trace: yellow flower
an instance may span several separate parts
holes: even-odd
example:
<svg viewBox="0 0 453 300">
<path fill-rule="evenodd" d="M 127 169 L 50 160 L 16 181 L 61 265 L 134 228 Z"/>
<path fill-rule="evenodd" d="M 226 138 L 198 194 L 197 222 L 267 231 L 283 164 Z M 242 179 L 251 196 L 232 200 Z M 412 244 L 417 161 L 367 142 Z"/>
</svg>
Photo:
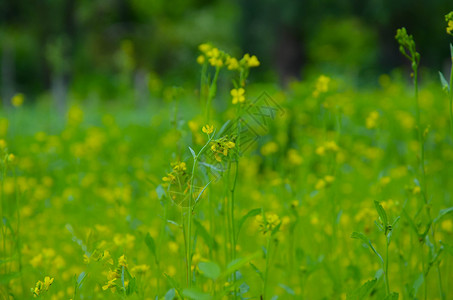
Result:
<svg viewBox="0 0 453 300">
<path fill-rule="evenodd" d="M 186 169 L 186 163 L 184 162 L 175 162 L 177 163 L 173 163 L 173 169 L 177 171 L 185 171 Z"/>
<path fill-rule="evenodd" d="M 53 283 L 54 279 L 55 278 L 51 278 L 48 276 L 46 276 L 44 280 L 44 287 L 46 291 L 47 291 L 52 283 Z"/>
<path fill-rule="evenodd" d="M 244 97 L 245 91 L 243 88 L 238 88 L 240 89 L 232 89 L 230 93 L 233 98 L 232 103 L 235 104 L 239 102 L 240 103 L 241 103 L 245 101 L 245 95 Z"/>
<path fill-rule="evenodd" d="M 202 131 L 207 134 L 210 135 L 214 130 L 214 129 L 213 125 L 208 125 L 208 124 L 204 126 L 203 125 Z"/>
<path fill-rule="evenodd" d="M 262 214 L 256 216 L 255 220 L 258 224 L 261 232 L 264 234 L 271 232 L 281 223 L 280 218 L 274 213 L 267 213 L 263 216 Z"/>
<path fill-rule="evenodd" d="M 446 32 L 451 35 L 452 35 L 453 27 L 453 20 L 449 20 L 447 25 Z"/>
<path fill-rule="evenodd" d="M 15 155 L 13 154 L 9 154 L 7 158 L 7 161 L 10 162 L 14 162 L 15 159 Z"/>
<path fill-rule="evenodd" d="M 366 126 L 368 129 L 372 129 L 376 127 L 377 123 L 377 121 L 379 118 L 379 113 L 376 111 L 374 111 L 370 113 L 366 120 Z"/>
<path fill-rule="evenodd" d="M 205 56 L 203 55 L 199 55 L 197 58 L 197 63 L 199 64 L 203 64 L 205 61 Z"/>
<path fill-rule="evenodd" d="M 31 292 L 32 292 L 34 297 L 37 297 L 41 295 L 42 293 L 47 292 L 50 286 L 53 283 L 54 279 L 55 278 L 49 278 L 51 277 L 47 276 L 44 278 L 44 282 L 40 281 L 40 280 L 36 283 L 35 288 L 31 288 Z"/>
<path fill-rule="evenodd" d="M 226 156 L 228 155 L 229 149 L 231 149 L 235 147 L 235 143 L 231 140 L 229 140 L 227 136 L 225 136 L 220 139 L 216 140 L 211 147 L 212 152 L 214 152 L 214 156 L 217 161 L 220 162 L 222 161 L 221 156 L 218 154 L 224 154 L 222 155 Z"/>
<path fill-rule="evenodd" d="M 24 101 L 24 95 L 20 93 L 19 93 L 15 95 L 14 95 L 12 99 L 11 100 L 12 105 L 16 107 L 18 107 L 22 106 L 22 105 Z"/>
<path fill-rule="evenodd" d="M 324 180 L 328 183 L 332 183 L 335 179 L 335 177 L 330 175 L 328 175 L 324 177 Z"/>
<path fill-rule="evenodd" d="M 210 50 L 211 50 L 212 46 L 206 43 L 202 44 L 200 44 L 199 47 L 198 47 L 201 52 L 206 53 Z"/>
<path fill-rule="evenodd" d="M 165 182 L 172 182 L 176 179 L 174 175 L 170 173 L 168 173 L 167 176 L 165 176 L 161 179 Z"/>
<path fill-rule="evenodd" d="M 120 266 L 127 267 L 127 261 L 124 254 L 118 259 L 118 265 Z"/>
<path fill-rule="evenodd" d="M 223 62 L 222 59 L 216 57 L 211 57 L 209 60 L 209 64 L 210 62 L 211 66 L 216 67 L 221 67 L 223 66 Z"/>
<path fill-rule="evenodd" d="M 447 34 L 453 35 L 453 11 L 452 11 L 446 15 L 445 16 L 445 21 L 447 22 L 447 26 L 446 30 Z"/>
<path fill-rule="evenodd" d="M 260 63 L 256 56 L 254 55 L 252 55 L 248 61 L 247 63 L 249 67 L 257 67 L 261 64 Z"/>
<path fill-rule="evenodd" d="M 320 190 L 324 188 L 326 186 L 326 182 L 322 179 L 319 179 L 316 184 L 315 187 L 316 190 Z"/>
<path fill-rule="evenodd" d="M 109 251 L 105 250 L 103 254 L 102 261 L 103 261 L 107 263 L 113 265 L 113 259 L 110 254 Z"/>
<path fill-rule="evenodd" d="M 228 57 L 227 56 L 226 63 L 227 67 L 228 65 L 228 70 L 235 70 L 239 68 L 239 63 L 237 59 L 236 58 Z"/>
<path fill-rule="evenodd" d="M 329 85 L 331 79 L 328 77 L 324 75 L 321 75 L 317 80 L 315 88 L 315 92 L 314 90 L 313 95 L 314 97 L 318 97 L 321 93 L 324 93 L 328 91 Z"/>
<path fill-rule="evenodd" d="M 116 287 L 116 283 L 115 282 L 117 278 L 115 278 L 113 279 L 108 281 L 107 284 L 102 287 L 103 290 L 106 290 L 110 288 L 112 289 L 112 292 L 114 292 Z"/>
<path fill-rule="evenodd" d="M 134 266 L 131 270 L 131 272 L 135 274 L 142 274 L 148 271 L 150 267 L 148 265 L 142 264 L 144 265 L 140 265 Z"/>
</svg>

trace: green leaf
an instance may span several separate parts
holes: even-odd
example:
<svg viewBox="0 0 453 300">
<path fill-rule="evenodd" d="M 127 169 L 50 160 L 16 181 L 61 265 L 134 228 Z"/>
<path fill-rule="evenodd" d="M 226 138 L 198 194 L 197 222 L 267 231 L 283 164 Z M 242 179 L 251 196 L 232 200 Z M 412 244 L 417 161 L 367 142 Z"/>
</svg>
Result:
<svg viewBox="0 0 453 300">
<path fill-rule="evenodd" d="M 449 91 L 449 84 L 442 73 L 442 72 L 439 71 L 440 80 L 442 85 L 442 89 L 447 90 L 445 91 Z"/>
<path fill-rule="evenodd" d="M 190 147 L 188 147 L 194 159 L 196 158 L 196 154 L 194 150 L 189 146 Z"/>
<path fill-rule="evenodd" d="M 195 201 L 196 204 L 204 192 L 205 190 L 212 181 L 212 180 L 208 182 L 203 188 L 198 195 Z"/>
<path fill-rule="evenodd" d="M 423 273 L 420 273 L 418 277 L 415 281 L 412 287 L 412 289 L 411 293 L 413 297 L 415 297 L 417 293 L 419 288 L 420 288 L 424 281 L 424 278 Z"/>
<path fill-rule="evenodd" d="M 156 248 L 154 240 L 150 234 L 149 232 L 148 232 L 145 237 L 145 242 L 148 248 L 156 259 L 157 259 L 156 254 Z"/>
<path fill-rule="evenodd" d="M 125 267 L 123 266 L 122 265 L 121 278 L 122 287 L 125 289 Z"/>
<path fill-rule="evenodd" d="M 182 295 L 190 299 L 199 300 L 211 300 L 212 298 L 212 296 L 208 294 L 203 292 L 196 288 L 187 288 L 189 289 L 184 289 Z"/>
<path fill-rule="evenodd" d="M 77 279 L 77 286 L 80 287 L 83 283 L 83 281 L 87 278 L 87 274 L 85 272 L 81 272 Z"/>
<path fill-rule="evenodd" d="M 388 220 L 387 215 L 384 209 L 380 203 L 378 203 L 380 202 L 376 200 L 374 201 L 376 209 L 382 222 L 384 226 L 384 229 L 388 224 Z"/>
<path fill-rule="evenodd" d="M 261 279 L 262 280 L 264 281 L 264 277 L 262 272 L 251 262 L 249 263 L 254 270 L 259 276 Z"/>
<path fill-rule="evenodd" d="M 229 125 L 230 121 L 229 119 L 228 121 L 226 121 L 218 132 L 217 134 L 217 138 L 219 138 L 223 133 L 228 125 Z"/>
<path fill-rule="evenodd" d="M 262 211 L 262 209 L 261 208 L 257 208 L 251 210 L 239 220 L 237 227 L 237 237 L 238 239 L 239 233 L 243 225 L 248 218 L 253 217 L 260 214 Z"/>
<path fill-rule="evenodd" d="M 375 286 L 377 282 L 377 280 L 376 278 L 366 282 L 361 286 L 347 295 L 347 299 L 358 299 L 356 300 L 366 299 L 370 294 Z"/>
<path fill-rule="evenodd" d="M 174 299 L 176 295 L 175 290 L 174 288 L 170 288 L 172 289 L 168 290 L 164 297 L 165 300 L 174 300 Z"/>
<path fill-rule="evenodd" d="M 165 191 L 163 187 L 161 186 L 163 185 L 158 185 L 156 188 L 156 193 L 158 197 L 158 198 L 160 201 L 165 194 Z"/>
<path fill-rule="evenodd" d="M 370 247 L 371 250 L 377 255 L 383 265 L 384 263 L 382 257 L 373 246 L 370 240 L 362 233 L 357 232 L 353 232 L 351 236 L 353 238 L 361 240 Z"/>
<path fill-rule="evenodd" d="M 440 210 L 438 215 L 434 220 L 433 222 L 434 224 L 440 221 L 440 219 L 444 217 L 446 215 L 453 212 L 453 207 L 451 207 L 444 209 Z"/>
<path fill-rule="evenodd" d="M 221 272 L 221 270 L 219 266 L 214 262 L 208 261 L 206 262 L 200 262 L 198 265 L 198 267 L 204 276 L 211 279 L 215 280 L 216 279 L 220 276 Z"/>
<path fill-rule="evenodd" d="M 193 220 L 196 227 L 197 231 L 204 240 L 208 246 L 209 247 L 213 249 L 217 249 L 218 245 L 214 238 L 213 238 L 205 228 L 198 220 L 194 218 Z"/>
<path fill-rule="evenodd" d="M 227 269 L 222 273 L 222 276 L 226 277 L 227 276 L 239 269 L 243 266 L 250 262 L 252 260 L 261 256 L 261 251 L 258 251 L 244 258 L 239 258 L 232 261 L 227 265 Z"/>
<path fill-rule="evenodd" d="M 450 45 L 451 57 L 453 61 L 453 46 L 451 43 Z"/>
</svg>

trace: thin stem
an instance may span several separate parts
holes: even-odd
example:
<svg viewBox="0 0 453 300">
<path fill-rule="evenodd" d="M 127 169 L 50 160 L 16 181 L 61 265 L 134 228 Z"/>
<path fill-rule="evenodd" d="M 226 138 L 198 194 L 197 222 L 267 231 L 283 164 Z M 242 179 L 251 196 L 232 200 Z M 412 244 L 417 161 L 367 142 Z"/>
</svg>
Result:
<svg viewBox="0 0 453 300">
<path fill-rule="evenodd" d="M 438 282 L 439 292 L 442 300 L 446 300 L 445 295 L 443 291 L 442 282 L 442 280 L 440 268 L 440 261 L 436 266 L 438 278 Z"/>
<path fill-rule="evenodd" d="M 385 276 L 386 290 L 388 296 L 390 294 L 389 281 L 388 274 L 389 256 L 388 252 L 389 246 L 389 242 L 387 242 L 386 245 L 386 250 L 385 267 Z"/>
<path fill-rule="evenodd" d="M 450 75 L 449 93 L 449 106 L 450 122 L 450 126 L 452 138 L 453 138 L 453 93 L 452 89 L 453 83 L 453 56 L 452 59 L 452 65 Z"/>
<path fill-rule="evenodd" d="M 270 265 L 269 267 L 270 259 L 270 254 L 271 238 L 271 234 L 269 231 L 267 239 L 266 255 L 265 270 L 264 279 L 262 295 L 263 293 L 263 299 L 266 299 L 266 293 L 268 280 L 268 276 Z"/>
</svg>

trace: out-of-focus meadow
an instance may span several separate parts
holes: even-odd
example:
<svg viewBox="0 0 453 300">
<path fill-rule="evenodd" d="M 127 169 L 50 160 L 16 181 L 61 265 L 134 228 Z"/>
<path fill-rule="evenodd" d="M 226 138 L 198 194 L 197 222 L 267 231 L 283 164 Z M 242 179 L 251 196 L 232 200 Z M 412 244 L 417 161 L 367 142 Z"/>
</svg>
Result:
<svg viewBox="0 0 453 300">
<path fill-rule="evenodd" d="M 44 1 L 40 4 L 8 0 L 0 4 L 1 95 L 3 106 L 0 110 L 0 299 L 324 299 L 449 299 L 453 297 L 453 174 L 452 59 L 453 14 L 446 0 L 417 6 L 384 2 L 359 3 L 272 1 Z"/>
</svg>

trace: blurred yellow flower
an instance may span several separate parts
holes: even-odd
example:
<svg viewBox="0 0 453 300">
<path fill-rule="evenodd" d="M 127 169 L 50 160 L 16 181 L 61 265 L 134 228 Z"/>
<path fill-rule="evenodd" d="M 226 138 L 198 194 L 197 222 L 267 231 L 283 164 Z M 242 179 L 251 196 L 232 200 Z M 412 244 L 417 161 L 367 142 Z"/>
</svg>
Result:
<svg viewBox="0 0 453 300">
<path fill-rule="evenodd" d="M 12 97 L 11 102 L 14 107 L 18 107 L 22 106 L 22 105 L 24 102 L 24 95 L 21 93 L 17 93 L 19 94 L 16 94 Z"/>
</svg>

